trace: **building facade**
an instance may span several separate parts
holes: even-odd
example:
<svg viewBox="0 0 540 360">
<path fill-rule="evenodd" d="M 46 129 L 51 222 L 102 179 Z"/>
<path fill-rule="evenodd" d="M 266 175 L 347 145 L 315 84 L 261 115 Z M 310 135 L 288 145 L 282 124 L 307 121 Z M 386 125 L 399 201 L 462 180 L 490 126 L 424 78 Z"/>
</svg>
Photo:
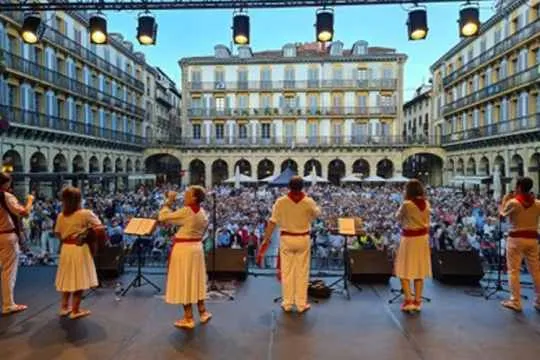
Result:
<svg viewBox="0 0 540 360">
<path fill-rule="evenodd" d="M 0 15 L 0 48 L 2 52 L 0 59 L 0 117 L 3 124 L 0 148 L 4 164 L 8 164 L 13 170 L 19 186 L 34 187 L 39 184 L 41 191 L 50 193 L 60 179 L 66 180 L 108 183 L 110 186 L 124 184 L 127 176 L 144 170 L 143 151 L 147 144 L 146 128 L 151 125 L 152 119 L 145 116 L 145 102 L 154 95 L 148 96 L 144 85 L 148 67 L 143 54 L 133 51 L 133 45 L 118 34 L 110 34 L 109 45 L 90 45 L 85 12 L 52 12 L 44 13 L 46 28 L 42 41 L 35 46 L 22 43 L 19 32 L 23 19 L 23 12 L 2 13 Z"/>
<path fill-rule="evenodd" d="M 515 0 L 501 2 L 495 15 L 482 25 L 478 37 L 461 41 L 439 59 L 431 68 L 433 76 L 433 90 L 432 94 L 434 131 L 447 153 L 445 172 L 446 180 L 450 181 L 457 176 L 490 176 L 497 167 L 507 181 L 518 176 L 527 175 L 534 179 L 537 191 L 540 180 L 540 101 L 538 84 L 540 79 L 540 20 L 539 1 Z"/>
<path fill-rule="evenodd" d="M 412 138 L 423 137 L 427 139 L 431 136 L 431 132 L 432 126 L 430 126 L 430 122 L 432 110 L 431 103 L 431 85 L 423 85 L 417 88 L 412 99 L 406 102 L 403 106 L 403 120 L 404 118 L 403 135 L 407 138 Z"/>
<path fill-rule="evenodd" d="M 248 46 L 239 47 L 236 55 L 223 45 L 217 45 L 213 56 L 185 58 L 179 62 L 182 76 L 182 137 L 169 139 L 177 146 L 152 150 L 147 161 L 163 161 L 171 156 L 177 160 L 176 164 L 185 170 L 184 183 L 200 183 L 209 186 L 232 176 L 237 168 L 244 174 L 260 179 L 276 174 L 289 166 L 304 176 L 316 169 L 317 174 L 337 184 L 343 176 L 355 173 L 388 177 L 401 173 L 403 161 L 414 148 L 406 144 L 402 135 L 403 67 L 407 57 L 393 49 L 369 46 L 366 41 L 359 41 L 346 50 L 342 42 L 336 41 L 326 47 L 320 44 L 288 44 L 279 50 L 255 52 Z"/>
</svg>

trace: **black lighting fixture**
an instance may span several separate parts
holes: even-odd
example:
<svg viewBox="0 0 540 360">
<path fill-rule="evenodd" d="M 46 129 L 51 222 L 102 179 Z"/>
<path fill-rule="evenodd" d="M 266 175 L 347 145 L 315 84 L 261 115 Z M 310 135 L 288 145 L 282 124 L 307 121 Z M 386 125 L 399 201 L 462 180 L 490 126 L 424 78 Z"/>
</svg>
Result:
<svg viewBox="0 0 540 360">
<path fill-rule="evenodd" d="M 24 43 L 30 44 L 34 44 L 38 43 L 43 35 L 45 28 L 42 22 L 40 13 L 36 12 L 29 12 L 24 15 L 24 18 L 20 33 Z"/>
<path fill-rule="evenodd" d="M 234 44 L 239 45 L 248 45 L 250 42 L 250 19 L 247 13 L 241 9 L 233 14 L 233 28 L 232 26 L 233 34 L 233 40 Z"/>
<path fill-rule="evenodd" d="M 316 40 L 320 42 L 327 42 L 332 41 L 334 34 L 334 14 L 333 9 L 329 9 L 324 7 L 317 10 L 316 15 L 316 22 L 315 26 L 316 30 Z"/>
<path fill-rule="evenodd" d="M 107 20 L 104 14 L 98 11 L 97 13 L 91 15 L 89 22 L 89 27 L 90 39 L 91 43 L 100 45 L 108 43 Z"/>
<path fill-rule="evenodd" d="M 157 36 L 157 23 L 155 17 L 148 11 L 140 14 L 138 18 L 137 37 L 138 40 L 141 45 L 155 45 Z"/>
<path fill-rule="evenodd" d="M 477 3 L 465 2 L 467 3 L 462 4 L 459 13 L 459 21 L 458 19 L 460 37 L 471 37 L 479 35 L 480 26 L 479 11 L 479 7 Z"/>
<path fill-rule="evenodd" d="M 427 18 L 427 12 L 425 6 L 420 6 L 416 5 L 408 11 L 408 19 L 407 23 L 408 35 L 409 40 L 415 41 L 418 40 L 422 40 L 426 38 L 428 33 Z"/>
</svg>

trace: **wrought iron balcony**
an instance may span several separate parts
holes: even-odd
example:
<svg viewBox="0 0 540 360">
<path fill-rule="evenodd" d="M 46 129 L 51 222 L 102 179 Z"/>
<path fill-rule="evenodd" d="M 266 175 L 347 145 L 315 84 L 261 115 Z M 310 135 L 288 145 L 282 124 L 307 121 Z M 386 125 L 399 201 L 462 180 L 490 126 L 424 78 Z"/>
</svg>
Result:
<svg viewBox="0 0 540 360">
<path fill-rule="evenodd" d="M 355 146 L 362 147 L 386 147 L 423 146 L 439 146 L 436 137 L 427 137 L 423 136 L 415 137 L 391 136 L 382 136 L 352 135 L 350 136 L 311 136 L 302 137 L 280 136 L 275 137 L 265 136 L 252 137 L 246 136 L 242 137 L 238 136 L 231 137 L 223 136 L 206 138 L 202 137 L 197 138 L 175 137 L 171 137 L 168 139 L 160 139 L 159 143 L 161 147 L 165 145 L 184 147 L 188 148 L 197 147 L 203 148 L 216 146 L 225 147 L 289 147 L 293 148 L 300 147 L 334 147 L 338 146 L 345 147 Z"/>
<path fill-rule="evenodd" d="M 441 141 L 443 145 L 465 142 L 476 141 L 488 138 L 506 136 L 531 131 L 540 131 L 540 113 L 533 114 L 506 121 L 498 122 L 488 125 L 476 128 L 468 129 L 463 131 L 455 132 L 442 136 Z"/>
<path fill-rule="evenodd" d="M 145 113 L 144 109 L 133 104 L 124 101 L 107 93 L 76 80 L 68 77 L 60 72 L 54 71 L 48 68 L 9 52 L 3 51 L 5 65 L 7 70 L 13 70 L 25 75 L 33 77 L 70 91 L 78 95 L 89 98 L 94 101 L 98 101 L 110 105 L 115 106 L 129 113 L 143 117 Z"/>
<path fill-rule="evenodd" d="M 144 91 L 144 83 L 132 75 L 107 61 L 85 47 L 81 44 L 49 26 L 47 26 L 43 38 L 65 49 L 82 58 L 88 62 L 97 66 L 100 70 L 105 71 L 120 79 L 134 88 L 142 94 Z M 8 11 L 1 14 L 16 21 L 22 27 L 24 12 L 17 11 Z M 7 0 L 0 0 L 1 3 Z"/>
<path fill-rule="evenodd" d="M 540 35 L 540 19 L 537 19 L 512 35 L 500 41 L 489 49 L 460 67 L 445 77 L 443 79 L 443 87 L 448 85 L 466 73 L 473 70 L 480 65 L 486 64 L 493 58 L 511 49 L 523 41 L 529 39 L 531 40 L 535 37 Z"/>
<path fill-rule="evenodd" d="M 491 97 L 518 86 L 524 86 L 540 79 L 540 69 L 538 65 L 534 65 L 528 69 L 520 72 L 481 89 L 467 96 L 461 98 L 448 104 L 443 107 L 443 114 L 445 115 L 470 105 L 474 103 Z"/>
<path fill-rule="evenodd" d="M 75 136 L 83 136 L 97 138 L 97 139 L 136 145 L 146 145 L 146 138 L 133 134 L 72 120 L 33 111 L 26 110 L 11 106 L 0 105 L 0 115 L 10 123 L 10 126 L 23 126 L 38 129 L 42 131 L 48 131 L 68 133 Z"/>
<path fill-rule="evenodd" d="M 240 81 L 232 82 L 220 81 L 202 82 L 200 81 L 188 83 L 188 90 L 193 91 L 224 91 L 229 90 L 233 91 L 242 90 L 250 90 L 254 91 L 269 90 L 279 91 L 284 89 L 289 90 L 316 89 L 324 90 L 343 89 L 352 89 L 357 90 L 361 89 L 386 90 L 395 90 L 397 87 L 397 79 L 380 79 L 360 80 L 348 79 L 346 80 L 292 80 L 270 81 L 265 80 L 261 81 Z"/>
<path fill-rule="evenodd" d="M 188 108 L 188 116 L 192 118 L 231 118 L 254 117 L 311 117 L 340 116 L 344 117 L 349 116 L 366 116 L 370 115 L 381 116 L 395 116 L 397 112 L 396 106 L 353 107 L 335 106 L 337 107 L 319 107 L 297 108 L 293 107 L 271 108 L 230 108 L 226 109 L 204 108 Z"/>
</svg>

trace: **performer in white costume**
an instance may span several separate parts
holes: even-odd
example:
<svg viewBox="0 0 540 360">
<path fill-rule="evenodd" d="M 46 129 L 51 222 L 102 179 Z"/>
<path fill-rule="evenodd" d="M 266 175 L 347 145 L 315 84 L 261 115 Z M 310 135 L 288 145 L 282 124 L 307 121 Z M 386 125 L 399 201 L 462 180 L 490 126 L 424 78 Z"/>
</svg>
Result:
<svg viewBox="0 0 540 360">
<path fill-rule="evenodd" d="M 20 223 L 19 218 L 28 216 L 32 208 L 33 200 L 33 196 L 28 194 L 26 206 L 20 205 L 15 196 L 8 192 L 11 187 L 11 176 L 5 173 L 0 173 L 0 259 L 1 273 L 2 295 L 2 314 L 6 315 L 23 311 L 27 309 L 27 305 L 16 304 L 14 301 L 14 289 L 17 275 L 17 271 L 19 259 L 19 238 L 23 229 L 20 228 Z"/>
<path fill-rule="evenodd" d="M 310 309 L 307 299 L 307 294 L 309 278 L 311 241 L 310 242 L 311 223 L 320 215 L 320 210 L 314 200 L 303 193 L 303 181 L 301 177 L 295 175 L 289 182 L 289 193 L 277 199 L 273 207 L 272 214 L 265 231 L 264 238 L 261 248 L 267 248 L 276 225 L 280 227 L 280 248 L 279 252 L 281 267 L 282 295 L 283 299 L 281 305 L 284 311 L 289 312 L 294 304 L 298 312 L 302 313 Z"/>
<path fill-rule="evenodd" d="M 206 288 L 206 272 L 204 252 L 202 240 L 208 226 L 208 218 L 206 212 L 200 206 L 205 197 L 205 189 L 199 186 L 190 186 L 184 194 L 184 207 L 174 212 L 171 208 L 176 200 L 177 192 L 168 192 L 166 202 L 159 214 L 159 221 L 181 226 L 173 239 L 174 245 L 171 251 L 169 262 L 165 301 L 170 304 L 182 304 L 184 309 L 184 318 L 177 321 L 173 324 L 179 328 L 191 329 L 195 327 L 193 316 L 192 304 L 197 303 L 201 323 L 207 323 L 213 315 L 205 308 Z"/>
<path fill-rule="evenodd" d="M 90 210 L 81 208 L 82 199 L 80 189 L 69 186 L 62 191 L 62 212 L 58 215 L 54 231 L 56 235 L 61 241 L 61 248 L 55 284 L 57 291 L 62 293 L 60 316 L 65 316 L 69 315 L 71 319 L 75 319 L 90 315 L 90 311 L 80 308 L 83 291 L 98 286 L 98 280 L 94 261 L 88 244 L 83 239 L 91 228 L 98 227 L 102 225 L 98 217 Z M 70 297 L 72 302 L 70 307 Z"/>
</svg>

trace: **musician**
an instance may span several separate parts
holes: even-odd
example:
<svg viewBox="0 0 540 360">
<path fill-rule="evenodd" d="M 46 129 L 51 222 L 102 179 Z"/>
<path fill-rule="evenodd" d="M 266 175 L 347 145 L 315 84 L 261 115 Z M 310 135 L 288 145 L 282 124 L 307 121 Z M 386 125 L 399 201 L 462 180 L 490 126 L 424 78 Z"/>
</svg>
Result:
<svg viewBox="0 0 540 360">
<path fill-rule="evenodd" d="M 176 201 L 177 193 L 172 191 L 168 192 L 166 201 L 159 214 L 159 221 L 181 226 L 173 238 L 174 244 L 170 255 L 166 288 L 165 301 L 170 304 L 183 304 L 184 317 L 173 324 L 177 327 L 192 330 L 195 326 L 193 315 L 192 304 L 197 303 L 200 321 L 203 325 L 211 319 L 212 315 L 205 307 L 206 289 L 206 269 L 202 239 L 207 229 L 209 221 L 205 211 L 200 207 L 205 197 L 205 189 L 199 186 L 191 186 L 184 192 L 184 207 L 174 212 L 171 208 Z"/>
<path fill-rule="evenodd" d="M 431 265 L 429 239 L 430 215 L 431 208 L 425 196 L 425 191 L 420 181 L 413 179 L 407 183 L 405 191 L 405 199 L 398 211 L 396 216 L 401 225 L 402 232 L 396 260 L 395 269 L 396 276 L 400 279 L 404 297 L 404 301 L 401 307 L 402 311 L 420 311 L 422 304 L 422 296 L 424 281 L 425 277 L 431 277 Z M 413 279 L 415 292 L 413 299 L 410 283 Z"/>
<path fill-rule="evenodd" d="M 16 304 L 14 301 L 14 289 L 15 285 L 20 252 L 19 243 L 22 239 L 20 217 L 27 217 L 31 211 L 34 197 L 30 195 L 27 196 L 26 206 L 22 206 L 17 200 L 15 196 L 9 192 L 12 180 L 10 175 L 0 171 L 0 265 L 2 269 L 1 273 L 2 295 L 2 314 L 5 315 L 22 311 L 27 309 L 27 305 Z"/>
<path fill-rule="evenodd" d="M 267 248 L 276 225 L 280 227 L 280 247 L 279 252 L 281 264 L 282 293 L 283 297 L 281 306 L 284 311 L 289 312 L 294 304 L 298 312 L 302 313 L 310 309 L 310 305 L 307 301 L 307 294 L 310 264 L 310 238 L 311 224 L 321 212 L 314 200 L 303 192 L 303 181 L 301 177 L 295 176 L 289 181 L 289 193 L 277 199 L 273 207 L 272 214 L 265 231 L 262 248 Z"/>
<path fill-rule="evenodd" d="M 98 286 L 98 280 L 95 265 L 89 245 L 86 241 L 86 236 L 90 228 L 102 226 L 101 222 L 91 210 L 81 208 L 81 191 L 77 188 L 68 185 L 61 193 L 62 211 L 58 216 L 54 230 L 56 236 L 61 242 L 61 249 L 55 283 L 57 291 L 62 293 L 59 316 L 68 316 L 72 319 L 76 319 L 90 315 L 91 311 L 80 308 L 83 291 Z"/>
<path fill-rule="evenodd" d="M 536 199 L 531 190 L 533 186 L 533 181 L 527 177 L 517 179 L 515 191 L 508 194 L 503 198 L 500 211 L 500 215 L 508 218 L 510 224 L 509 235 L 506 246 L 507 263 L 511 295 L 510 299 L 503 301 L 502 305 L 507 308 L 520 312 L 522 310 L 520 290 L 520 269 L 523 258 L 525 258 L 529 272 L 534 283 L 536 291 L 536 301 L 535 306 L 536 310 L 540 311 L 540 279 L 539 248 L 537 240 L 538 236 L 538 229 L 540 217 L 540 201 Z"/>
</svg>

